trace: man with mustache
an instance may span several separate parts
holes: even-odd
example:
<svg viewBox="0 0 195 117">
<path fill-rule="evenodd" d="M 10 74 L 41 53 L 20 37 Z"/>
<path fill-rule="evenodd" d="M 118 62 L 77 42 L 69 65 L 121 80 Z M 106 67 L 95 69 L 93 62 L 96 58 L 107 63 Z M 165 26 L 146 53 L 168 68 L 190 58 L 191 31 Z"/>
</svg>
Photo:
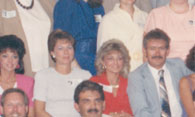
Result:
<svg viewBox="0 0 195 117">
<path fill-rule="evenodd" d="M 103 117 L 102 114 L 103 111 L 105 106 L 104 98 L 103 87 L 98 84 L 87 80 L 80 83 L 75 90 L 74 97 L 75 104 L 74 105 L 76 110 L 80 113 L 81 117 Z"/>
<path fill-rule="evenodd" d="M 28 109 L 28 98 L 26 94 L 21 89 L 15 88 L 12 88 L 5 90 L 3 94 L 2 93 L 1 102 L 1 112 L 3 113 L 2 117 L 27 117 Z"/>
<path fill-rule="evenodd" d="M 188 75 L 192 73 L 185 65 L 183 61 L 177 58 L 168 59 L 166 58 L 170 51 L 169 47 L 170 39 L 166 33 L 159 29 L 154 29 L 149 32 L 144 36 L 143 45 L 143 52 L 147 59 L 145 63 L 129 74 L 128 79 L 128 86 L 127 90 L 132 109 L 133 111 L 134 117 L 183 117 L 185 114 L 184 110 L 182 106 L 181 101 L 179 97 L 179 82 L 182 77 Z"/>
</svg>

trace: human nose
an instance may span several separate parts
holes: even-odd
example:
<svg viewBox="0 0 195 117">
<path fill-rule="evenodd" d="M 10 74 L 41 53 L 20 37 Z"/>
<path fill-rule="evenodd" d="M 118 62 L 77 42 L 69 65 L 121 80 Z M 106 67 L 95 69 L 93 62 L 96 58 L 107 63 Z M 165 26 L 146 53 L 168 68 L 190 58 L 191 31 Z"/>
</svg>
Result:
<svg viewBox="0 0 195 117">
<path fill-rule="evenodd" d="M 96 102 L 94 101 L 91 102 L 91 107 L 94 108 L 96 107 Z"/>
<path fill-rule="evenodd" d="M 13 111 L 16 112 L 17 112 L 18 108 L 18 106 L 17 105 L 13 105 Z"/>
</svg>

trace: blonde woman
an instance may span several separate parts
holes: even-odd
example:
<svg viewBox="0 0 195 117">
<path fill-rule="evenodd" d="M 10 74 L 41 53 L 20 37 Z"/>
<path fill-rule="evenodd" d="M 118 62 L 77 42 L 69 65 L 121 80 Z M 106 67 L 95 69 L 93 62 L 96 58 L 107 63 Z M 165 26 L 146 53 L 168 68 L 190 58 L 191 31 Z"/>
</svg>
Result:
<svg viewBox="0 0 195 117">
<path fill-rule="evenodd" d="M 128 100 L 128 96 L 126 92 L 127 84 L 127 75 L 129 71 L 130 66 L 129 64 L 130 58 L 128 52 L 128 51 L 122 42 L 118 40 L 113 39 L 108 41 L 107 41 L 102 45 L 97 54 L 95 65 L 97 70 L 97 76 L 92 77 L 90 80 L 100 84 L 101 85 L 102 85 L 104 90 L 106 107 L 105 106 L 104 114 L 112 116 L 129 117 L 133 115 L 131 109 L 130 104 Z"/>
</svg>

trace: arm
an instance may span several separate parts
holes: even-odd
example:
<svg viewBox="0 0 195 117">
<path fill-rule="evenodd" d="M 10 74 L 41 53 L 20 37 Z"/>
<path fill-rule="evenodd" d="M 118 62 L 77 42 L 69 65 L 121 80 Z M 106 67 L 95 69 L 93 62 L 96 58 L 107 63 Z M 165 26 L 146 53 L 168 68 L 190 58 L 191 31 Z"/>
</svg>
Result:
<svg viewBox="0 0 195 117">
<path fill-rule="evenodd" d="M 144 89 L 145 91 L 144 87 L 144 83 L 141 75 L 140 74 L 142 73 L 138 73 L 136 74 L 130 73 L 129 77 L 128 78 L 128 85 L 127 92 L 129 97 L 129 101 L 131 105 L 132 110 L 134 115 L 134 117 L 153 117 L 152 110 L 151 112 L 151 108 L 148 104 L 147 101 L 146 97 L 147 98 Z"/>
<path fill-rule="evenodd" d="M 28 117 L 35 117 L 34 114 L 34 107 L 29 107 Z"/>
<path fill-rule="evenodd" d="M 180 81 L 179 88 L 180 86 L 180 97 L 183 104 L 186 112 L 187 112 L 188 117 L 195 117 L 195 108 L 192 97 L 192 92 L 191 94 L 189 83 L 187 79 L 186 78 L 182 78 Z"/>
<path fill-rule="evenodd" d="M 45 111 L 45 102 L 37 100 L 35 100 L 35 116 L 38 117 L 52 117 L 50 114 Z"/>
</svg>

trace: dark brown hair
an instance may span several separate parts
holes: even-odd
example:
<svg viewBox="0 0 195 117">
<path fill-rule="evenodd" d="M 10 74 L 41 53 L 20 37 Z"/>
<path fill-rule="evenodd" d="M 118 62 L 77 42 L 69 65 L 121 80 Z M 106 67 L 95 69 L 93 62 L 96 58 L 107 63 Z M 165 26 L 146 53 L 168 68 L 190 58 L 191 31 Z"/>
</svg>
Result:
<svg viewBox="0 0 195 117">
<path fill-rule="evenodd" d="M 54 59 L 51 55 L 51 52 L 54 51 L 54 48 L 58 40 L 65 40 L 69 41 L 72 45 L 74 48 L 75 41 L 71 34 L 70 34 L 67 32 L 65 32 L 59 29 L 55 30 L 54 31 L 50 33 L 48 40 L 48 47 L 49 53 L 53 61 L 55 62 L 55 57 Z"/>
</svg>

